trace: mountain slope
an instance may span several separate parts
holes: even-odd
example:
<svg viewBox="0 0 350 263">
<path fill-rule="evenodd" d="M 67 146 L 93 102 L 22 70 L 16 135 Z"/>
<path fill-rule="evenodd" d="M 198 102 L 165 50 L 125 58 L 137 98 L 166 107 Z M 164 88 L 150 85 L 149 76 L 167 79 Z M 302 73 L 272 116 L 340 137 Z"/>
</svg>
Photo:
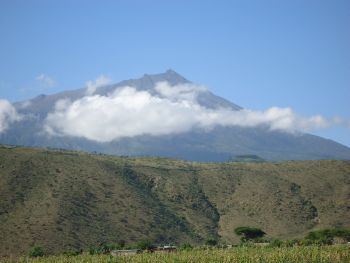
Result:
<svg viewBox="0 0 350 263">
<path fill-rule="evenodd" d="M 3 236 L 0 240 L 1 256 L 25 254 L 33 244 L 40 244 L 52 253 L 62 252 L 70 248 L 87 248 L 105 242 L 116 242 L 122 240 L 133 242 L 147 238 L 163 244 L 170 242 L 180 243 L 185 242 L 202 243 L 209 237 L 219 238 L 223 242 L 237 242 L 238 238 L 234 235 L 233 228 L 245 225 L 261 227 L 272 237 L 287 238 L 300 237 L 311 229 L 327 227 L 344 226 L 349 227 L 350 207 L 350 161 L 299 161 L 276 163 L 199 163 L 159 158 L 138 158 L 116 157 L 65 151 L 54 151 L 24 148 L 11 148 L 3 146 L 0 150 L 0 232 Z"/>
<path fill-rule="evenodd" d="M 266 127 L 260 126 L 249 128 L 234 126 L 219 126 L 209 129 L 196 128 L 186 132 L 155 136 L 145 134 L 131 137 L 126 137 L 106 143 L 90 140 L 83 137 L 61 136 L 50 136 L 44 132 L 45 121 L 49 113 L 53 111 L 57 101 L 64 99 L 72 101 L 80 99 L 86 95 L 86 88 L 47 96 L 41 95 L 33 99 L 23 108 L 23 101 L 14 104 L 18 112 L 26 116 L 24 120 L 12 124 L 9 129 L 0 134 L 0 143 L 29 146 L 62 148 L 76 150 L 80 150 L 118 155 L 135 155 L 164 156 L 197 161 L 225 161 L 239 155 L 253 154 L 267 160 L 279 160 L 350 159 L 350 148 L 330 140 L 308 134 L 293 134 L 284 132 L 272 131 Z M 192 83 L 172 70 L 161 74 L 146 75 L 138 79 L 125 80 L 117 84 L 104 86 L 97 88 L 95 95 L 106 96 L 119 88 L 129 86 L 139 91 L 146 91 L 150 94 L 156 94 L 155 85 L 160 82 L 167 82 L 171 85 L 187 84 Z M 209 109 L 225 108 L 234 111 L 240 111 L 241 107 L 215 95 L 208 91 L 198 92 L 197 100 L 200 106 Z"/>
</svg>

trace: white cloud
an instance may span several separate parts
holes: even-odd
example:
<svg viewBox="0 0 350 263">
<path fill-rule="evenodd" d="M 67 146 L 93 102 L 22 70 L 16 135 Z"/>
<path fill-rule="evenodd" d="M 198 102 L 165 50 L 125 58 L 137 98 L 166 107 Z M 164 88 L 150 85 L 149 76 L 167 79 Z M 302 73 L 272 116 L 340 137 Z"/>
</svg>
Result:
<svg viewBox="0 0 350 263">
<path fill-rule="evenodd" d="M 86 89 L 86 95 L 89 96 L 93 95 L 98 87 L 110 84 L 111 83 L 111 79 L 103 75 L 101 75 L 94 81 L 88 81 L 86 84 L 87 88 Z"/>
<path fill-rule="evenodd" d="M 192 84 L 190 83 L 186 83 L 181 85 L 171 86 L 166 82 L 159 82 L 155 87 L 155 89 L 162 97 L 170 99 L 172 101 L 184 100 L 191 101 L 196 101 L 198 94 L 202 92 L 207 92 L 208 90 L 206 87 Z"/>
<path fill-rule="evenodd" d="M 167 83 L 161 82 L 156 85 L 154 95 L 147 91 L 139 91 L 132 87 L 122 87 L 107 96 L 96 95 L 86 96 L 75 101 L 62 100 L 57 103 L 53 112 L 48 114 L 45 127 L 46 131 L 53 135 L 65 135 L 82 137 L 101 142 L 107 142 L 125 137 L 131 137 L 145 134 L 150 135 L 161 135 L 185 132 L 195 128 L 210 129 L 218 125 L 225 126 L 253 127 L 263 125 L 272 130 L 279 130 L 288 132 L 303 131 L 325 128 L 335 123 L 318 115 L 307 118 L 294 113 L 290 108 L 282 108 L 274 107 L 264 111 L 258 111 L 243 109 L 238 111 L 227 108 L 210 109 L 202 106 L 197 102 L 198 93 L 207 92 L 207 88 L 191 84 L 178 85 L 172 87 Z"/>
<path fill-rule="evenodd" d="M 21 120 L 22 117 L 18 114 L 16 110 L 11 103 L 6 100 L 0 99 L 0 133 L 4 132 L 9 126 L 13 122 Z"/>
<path fill-rule="evenodd" d="M 43 87 L 48 88 L 54 87 L 56 84 L 54 80 L 50 77 L 42 73 L 41 75 L 40 73 L 40 75 L 36 77 L 36 80 L 40 82 L 43 86 Z"/>
</svg>

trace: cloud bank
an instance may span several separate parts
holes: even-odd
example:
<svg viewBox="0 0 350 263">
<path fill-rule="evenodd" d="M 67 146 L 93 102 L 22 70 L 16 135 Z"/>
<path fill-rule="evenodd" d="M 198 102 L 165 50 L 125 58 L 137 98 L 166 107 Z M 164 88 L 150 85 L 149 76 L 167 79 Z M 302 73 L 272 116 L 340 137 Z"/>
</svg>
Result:
<svg viewBox="0 0 350 263">
<path fill-rule="evenodd" d="M 12 105 L 11 103 L 6 100 L 0 99 L 0 133 L 4 132 L 9 126 L 11 124 L 14 122 L 21 120 L 22 117 L 18 114 L 16 110 Z"/>
<path fill-rule="evenodd" d="M 326 128 L 336 122 L 332 120 L 327 120 L 321 116 L 304 117 L 295 113 L 289 108 L 283 108 L 273 107 L 264 111 L 256 111 L 247 109 L 237 110 L 219 107 L 215 109 L 210 109 L 200 105 L 197 101 L 198 96 L 202 93 L 208 92 L 206 88 L 191 84 L 172 86 L 165 82 L 161 82 L 156 85 L 153 92 L 139 90 L 128 86 L 119 88 L 107 96 L 95 95 L 88 95 L 75 101 L 61 100 L 56 103 L 54 111 L 48 114 L 45 123 L 45 131 L 52 135 L 81 137 L 100 142 L 108 142 L 126 137 L 132 137 L 142 135 L 162 135 L 186 132 L 196 128 L 211 129 L 216 126 L 234 126 L 249 127 L 264 126 L 272 130 L 277 130 L 289 132 L 304 131 Z M 338 125 L 342 121 L 338 119 Z"/>
</svg>

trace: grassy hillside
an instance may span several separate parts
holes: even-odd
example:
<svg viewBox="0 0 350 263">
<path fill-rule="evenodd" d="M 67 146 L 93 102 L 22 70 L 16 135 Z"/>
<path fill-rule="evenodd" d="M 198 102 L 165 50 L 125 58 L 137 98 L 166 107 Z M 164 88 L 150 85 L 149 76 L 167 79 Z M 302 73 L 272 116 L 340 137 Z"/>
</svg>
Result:
<svg viewBox="0 0 350 263">
<path fill-rule="evenodd" d="M 239 242 L 232 229 L 238 226 L 246 225 L 260 227 L 271 237 L 290 238 L 301 236 L 311 229 L 338 226 L 350 227 L 350 161 L 302 161 L 275 163 L 198 163 L 160 158 L 138 158 L 116 157 L 75 152 L 22 148 L 10 148 L 3 146 L 0 150 L 0 232 L 2 236 L 0 240 L 1 256 L 25 254 L 35 244 L 41 244 L 49 253 L 57 253 L 73 248 L 81 248 L 86 249 L 104 242 L 135 242 L 142 239 L 150 239 L 160 243 L 175 243 L 190 242 L 199 244 L 211 237 L 227 243 Z"/>
</svg>

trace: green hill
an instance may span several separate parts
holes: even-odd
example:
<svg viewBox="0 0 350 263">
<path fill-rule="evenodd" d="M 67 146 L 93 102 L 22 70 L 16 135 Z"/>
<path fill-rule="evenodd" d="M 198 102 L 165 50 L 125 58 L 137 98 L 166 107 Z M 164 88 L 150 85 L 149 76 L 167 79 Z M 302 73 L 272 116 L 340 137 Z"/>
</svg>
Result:
<svg viewBox="0 0 350 263">
<path fill-rule="evenodd" d="M 299 237 L 312 229 L 339 226 L 350 227 L 350 161 L 292 161 L 276 163 L 260 162 L 199 163 L 161 158 L 134 158 L 87 154 L 87 153 L 1 146 L 0 151 L 0 238 L 1 256 L 25 254 L 35 244 L 40 244 L 51 253 L 58 253 L 73 248 L 81 248 L 86 249 L 104 242 L 135 242 L 142 239 L 150 239 L 160 243 L 176 243 L 189 242 L 199 244 L 210 238 L 217 238 L 222 242 L 233 243 L 239 241 L 233 230 L 237 226 L 248 225 L 262 228 L 270 237 L 287 238 Z"/>
</svg>

